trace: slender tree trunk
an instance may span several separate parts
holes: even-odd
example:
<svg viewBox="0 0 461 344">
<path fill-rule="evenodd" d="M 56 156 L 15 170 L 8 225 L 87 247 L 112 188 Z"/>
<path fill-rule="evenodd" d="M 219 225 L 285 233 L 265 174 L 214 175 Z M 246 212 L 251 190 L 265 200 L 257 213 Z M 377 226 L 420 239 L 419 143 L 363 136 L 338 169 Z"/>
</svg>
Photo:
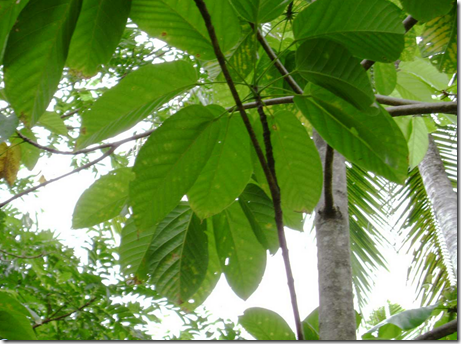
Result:
<svg viewBox="0 0 461 344">
<path fill-rule="evenodd" d="M 332 193 L 335 211 L 331 212 L 326 209 L 329 202 L 325 202 L 325 193 L 323 193 L 316 210 L 315 223 L 318 252 L 319 290 L 320 296 L 319 319 L 320 340 L 356 340 L 355 319 L 355 314 L 353 300 L 351 261 L 347 191 L 345 158 L 335 151 L 332 166 Z M 325 174 L 326 142 L 314 131 L 314 139 L 323 164 Z"/>
<path fill-rule="evenodd" d="M 419 170 L 428 196 L 431 201 L 435 215 L 447 248 L 449 252 L 450 258 L 454 268 L 455 276 L 457 273 L 457 195 L 454 191 L 450 181 L 447 175 L 437 147 L 432 136 L 429 134 L 429 146 L 425 157 L 419 165 Z"/>
</svg>

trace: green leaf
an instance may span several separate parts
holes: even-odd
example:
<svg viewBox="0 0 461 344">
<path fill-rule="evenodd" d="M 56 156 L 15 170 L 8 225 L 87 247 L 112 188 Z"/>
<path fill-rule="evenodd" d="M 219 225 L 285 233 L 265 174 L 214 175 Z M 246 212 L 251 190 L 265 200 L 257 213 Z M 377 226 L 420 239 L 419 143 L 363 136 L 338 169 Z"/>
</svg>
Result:
<svg viewBox="0 0 461 344">
<path fill-rule="evenodd" d="M 319 340 L 319 317 L 318 308 L 316 308 L 302 321 L 303 329 L 305 340 Z"/>
<path fill-rule="evenodd" d="M 23 141 L 22 139 L 18 137 L 10 140 L 13 145 L 20 144 L 21 150 L 21 161 L 26 167 L 29 171 L 33 170 L 40 156 L 40 149 L 28 143 Z M 20 131 L 21 134 L 35 142 L 37 142 L 37 139 L 32 131 L 27 128 L 25 128 Z"/>
<path fill-rule="evenodd" d="M 197 291 L 205 277 L 208 263 L 208 245 L 206 233 L 206 221 L 202 222 L 193 213 L 187 203 L 181 202 L 158 226 L 153 237 L 141 269 L 150 274 L 150 281 L 159 293 L 178 305 L 188 300 Z"/>
<path fill-rule="evenodd" d="M 130 181 L 134 179 L 134 175 L 130 168 L 119 168 L 100 178 L 87 189 L 80 197 L 75 207 L 72 220 L 72 225 L 73 229 L 90 227 L 111 219 L 120 214 L 128 199 L 128 190 Z"/>
<path fill-rule="evenodd" d="M 410 170 L 416 167 L 423 159 L 427 151 L 429 143 L 428 136 L 428 131 L 423 117 L 410 117 L 398 117 L 394 119 L 401 129 L 408 143 L 409 155 L 409 166 Z"/>
<path fill-rule="evenodd" d="M 131 0 L 84 0 L 80 15 L 70 45 L 67 66 L 78 71 L 85 77 L 89 77 L 96 74 L 101 64 L 107 63 L 110 59 L 122 36 L 129 13 L 131 5 Z"/>
<path fill-rule="evenodd" d="M 356 0 L 345 1 L 341 0 L 318 0 L 312 3 L 297 16 L 293 23 L 293 30 L 295 38 L 299 40 L 314 38 L 325 38 L 333 40 L 343 45 L 356 57 L 381 62 L 392 62 L 398 59 L 404 47 L 404 30 L 401 20 L 401 10 L 389 1 L 381 0 L 372 0 L 368 1 Z"/>
<path fill-rule="evenodd" d="M 43 127 L 56 134 L 66 136 L 68 135 L 68 130 L 62 118 L 57 113 L 53 112 L 45 112 L 40 118 L 37 124 Z"/>
<path fill-rule="evenodd" d="M 206 107 L 198 105 L 191 105 L 179 111 L 165 121 L 163 125 L 151 135 L 138 154 L 133 170 L 136 174 L 136 178 L 130 185 L 130 197 L 136 224 L 141 232 L 158 223 L 171 211 L 175 208 L 181 199 L 193 185 L 210 157 L 218 138 L 221 125 L 215 118 L 223 113 L 215 107 Z"/>
<path fill-rule="evenodd" d="M 323 177 L 321 161 L 317 150 L 312 140 L 299 120 L 290 112 L 286 111 L 282 111 L 277 113 L 270 119 L 272 131 L 271 135 L 272 137 L 276 174 L 281 193 L 282 204 L 284 208 L 299 212 L 310 212 L 314 209 L 318 202 L 322 191 Z"/>
<path fill-rule="evenodd" d="M 102 95 L 90 109 L 82 114 L 82 125 L 81 134 L 77 142 L 77 147 L 82 148 L 113 136 L 127 130 L 146 117 L 163 104 L 183 92 L 194 86 L 197 80 L 197 75 L 195 70 L 189 63 L 181 61 L 144 66 L 129 74 L 114 87 Z"/>
<path fill-rule="evenodd" d="M 364 109 L 372 104 L 374 100 L 374 96 L 372 88 L 366 72 L 360 64 L 360 60 L 352 56 L 348 50 L 342 45 L 328 39 L 322 38 L 320 39 L 310 39 L 303 43 L 298 49 L 296 53 L 296 62 L 297 68 L 302 76 L 307 80 L 323 87 L 340 97 L 346 100 L 360 109 Z"/>
<path fill-rule="evenodd" d="M 431 61 L 441 72 L 448 73 L 455 73 L 457 69 L 457 6 L 455 2 L 452 10 L 447 15 L 436 18 L 426 23 L 423 31 L 421 35 L 422 40 L 419 43 L 419 45 L 422 57 L 431 57 Z"/>
<path fill-rule="evenodd" d="M 287 323 L 279 314 L 267 309 L 256 307 L 246 309 L 242 316 L 239 316 L 239 323 L 257 340 L 296 340 L 295 335 Z"/>
<path fill-rule="evenodd" d="M 405 11 L 420 22 L 426 22 L 440 16 L 444 15 L 448 13 L 452 7 L 452 0 L 400 0 L 402 4 Z"/>
<path fill-rule="evenodd" d="M 378 63 L 373 64 L 373 73 L 376 89 L 379 94 L 386 95 L 390 95 L 396 87 L 397 77 L 397 73 L 394 64 L 390 63 Z"/>
<path fill-rule="evenodd" d="M 269 250 L 271 254 L 275 254 L 279 247 L 279 243 L 277 229 L 275 221 L 275 214 L 272 200 L 264 192 L 257 184 L 249 183 L 243 192 L 239 197 L 238 201 L 248 220 L 255 235 L 259 242 L 264 248 Z"/>
<path fill-rule="evenodd" d="M 36 336 L 28 319 L 26 316 L 30 314 L 27 309 L 8 293 L 0 290 L 0 336 L 2 339 L 13 340 L 36 340 Z"/>
<path fill-rule="evenodd" d="M 1 113 L 0 114 L 0 143 L 4 142 L 10 137 L 13 135 L 19 123 L 19 121 L 17 117 L 13 114 L 7 116 Z"/>
<path fill-rule="evenodd" d="M 235 115 L 231 117 L 223 116 L 220 120 L 221 132 L 216 145 L 207 163 L 198 177 L 195 183 L 187 194 L 191 207 L 198 216 L 203 219 L 216 214 L 220 212 L 234 202 L 244 189 L 251 177 L 253 170 L 251 158 L 250 145 L 249 137 L 243 122 L 240 116 Z M 216 110 L 218 114 L 226 111 L 224 109 L 215 105 Z"/>
<path fill-rule="evenodd" d="M 412 74 L 400 70 L 397 74 L 397 83 L 396 88 L 402 98 L 413 100 L 429 102 L 433 102 L 437 101 L 432 98 L 432 95 L 436 94 L 436 90 L 427 83 L 420 78 Z"/>
<path fill-rule="evenodd" d="M 431 316 L 433 311 L 438 305 L 431 305 L 433 306 L 423 307 L 416 309 L 407 310 L 392 316 L 389 318 L 383 321 L 368 331 L 367 331 L 365 335 L 370 334 L 378 330 L 379 330 L 379 337 L 386 338 L 394 338 L 400 332 L 388 324 L 392 324 L 396 326 L 402 330 L 410 330 L 415 328 L 419 326 Z M 386 326 L 382 331 L 381 328 L 385 326 Z"/>
<path fill-rule="evenodd" d="M 408 161 L 408 150 L 406 141 L 401 131 L 391 116 L 380 107 L 376 106 L 371 107 L 365 112 L 359 111 L 351 105 L 327 91 L 317 86 L 312 85 L 306 90 L 311 93 L 311 98 L 296 97 L 295 102 L 304 115 L 328 144 L 340 153 L 347 159 L 361 167 L 383 176 L 392 181 L 403 184 L 407 175 Z"/>
<path fill-rule="evenodd" d="M 214 51 L 203 19 L 194 1 L 168 0 L 133 0 L 130 15 L 131 19 L 138 25 L 140 29 L 146 32 L 151 36 L 162 40 L 173 46 L 205 60 L 210 60 L 215 58 Z M 206 0 L 205 2 L 212 19 L 221 50 L 225 52 L 232 48 L 236 44 L 240 37 L 240 26 L 239 21 L 233 9 L 230 5 L 228 1 L 222 1 Z"/>
<path fill-rule="evenodd" d="M 9 33 L 15 23 L 17 18 L 19 14 L 26 5 L 28 0 L 19 1 L 15 0 L 0 0 L 0 64 L 1 64 Z"/>
<path fill-rule="evenodd" d="M 9 37 L 4 56 L 4 70 L 5 92 L 16 114 L 28 124 L 33 126 L 45 111 L 55 92 L 59 83 L 64 65 L 67 57 L 69 44 L 78 18 L 82 0 L 31 0 L 21 12 Z"/>
<path fill-rule="evenodd" d="M 269 22 L 275 19 L 280 15 L 281 15 L 288 4 L 292 0 L 230 0 L 231 4 L 232 4 L 239 15 L 247 21 L 259 24 Z"/>
<path fill-rule="evenodd" d="M 450 81 L 449 77 L 447 74 L 439 72 L 433 64 L 427 59 L 415 58 L 415 60 L 408 62 L 402 62 L 399 64 L 399 68 L 404 71 L 408 73 L 412 74 L 420 78 L 427 83 L 439 91 L 447 89 Z"/>
<path fill-rule="evenodd" d="M 237 295 L 244 300 L 248 299 L 260 284 L 265 269 L 266 261 L 266 250 L 260 245 L 252 231 L 251 227 L 241 208 L 237 203 L 233 203 L 231 206 L 213 217 L 213 225 L 217 249 L 223 271 L 230 286 Z"/>
</svg>

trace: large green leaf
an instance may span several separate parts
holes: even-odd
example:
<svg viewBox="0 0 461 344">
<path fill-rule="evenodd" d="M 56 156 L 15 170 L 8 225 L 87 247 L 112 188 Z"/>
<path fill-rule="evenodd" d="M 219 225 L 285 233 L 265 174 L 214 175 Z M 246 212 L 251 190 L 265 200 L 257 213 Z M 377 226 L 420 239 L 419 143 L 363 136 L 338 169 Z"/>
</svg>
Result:
<svg viewBox="0 0 461 344">
<path fill-rule="evenodd" d="M 255 291 L 260 283 L 265 270 L 266 260 L 266 251 L 260 244 L 255 236 L 247 219 L 241 208 L 237 203 L 233 203 L 230 207 L 226 209 L 221 213 L 213 217 L 213 225 L 217 249 L 223 271 L 224 271 L 227 281 L 235 293 L 241 298 L 245 300 Z"/>
<path fill-rule="evenodd" d="M 379 94 L 386 95 L 390 95 L 396 87 L 397 77 L 397 73 L 394 64 L 390 63 L 378 63 L 373 64 L 373 73 L 375 84 L 376 89 Z"/>
<path fill-rule="evenodd" d="M 408 117 L 399 117 L 394 119 L 401 129 L 408 143 L 409 153 L 409 166 L 410 170 L 416 167 L 423 159 L 426 154 L 429 145 L 428 132 L 427 127 L 423 118 L 421 117 L 416 117 L 410 116 Z"/>
<path fill-rule="evenodd" d="M 272 254 L 276 253 L 279 247 L 279 243 L 277 229 L 275 221 L 275 214 L 272 200 L 271 200 L 259 186 L 253 183 L 249 183 L 242 194 L 239 197 L 238 201 L 250 224 L 256 237 L 263 247 L 269 250 Z"/>
<path fill-rule="evenodd" d="M 381 62 L 392 62 L 398 59 L 404 47 L 404 30 L 401 20 L 401 10 L 389 1 L 381 0 L 317 0 L 311 4 L 297 16 L 293 23 L 293 30 L 295 38 L 299 40 L 314 38 L 328 38 L 346 46 L 354 56 Z"/>
<path fill-rule="evenodd" d="M 399 64 L 399 68 L 404 71 L 408 73 L 412 74 L 420 78 L 427 83 L 439 91 L 447 89 L 450 79 L 448 75 L 444 73 L 439 72 L 436 67 L 432 64 L 429 59 L 416 58 L 412 61 L 406 62 L 402 62 Z"/>
<path fill-rule="evenodd" d="M 102 95 L 90 109 L 82 114 L 82 125 L 81 134 L 77 142 L 77 147 L 81 148 L 108 138 L 127 130 L 146 117 L 163 104 L 193 86 L 197 80 L 196 70 L 188 63 L 183 61 L 144 66 L 126 76 L 120 83 Z"/>
<path fill-rule="evenodd" d="M 426 22 L 440 16 L 444 15 L 448 13 L 452 7 L 453 0 L 400 0 L 403 6 L 403 9 L 420 22 Z"/>
<path fill-rule="evenodd" d="M 288 4 L 292 0 L 229 0 L 234 7 L 240 16 L 241 16 L 247 21 L 258 24 L 272 21 L 280 15 L 281 15 Z"/>
<path fill-rule="evenodd" d="M 195 183 L 187 194 L 191 207 L 198 216 L 203 219 L 216 214 L 220 212 L 234 202 L 244 189 L 251 177 L 253 169 L 251 160 L 250 145 L 249 137 L 243 122 L 240 116 L 235 115 L 231 117 L 225 116 L 220 118 L 221 126 L 221 132 L 216 145 L 207 163 L 198 177 Z M 226 111 L 218 106 L 214 106 L 218 112 Z"/>
<path fill-rule="evenodd" d="M 32 171 L 37 163 L 40 156 L 40 149 L 28 143 L 23 141 L 21 138 L 17 137 L 18 138 L 10 139 L 10 140 L 13 145 L 21 145 L 21 162 L 25 165 L 28 170 Z M 38 141 L 37 140 L 34 134 L 31 130 L 27 128 L 23 128 L 20 132 L 22 135 L 30 139 L 34 142 Z"/>
<path fill-rule="evenodd" d="M 198 105 L 191 105 L 181 110 L 166 120 L 163 125 L 154 132 L 141 149 L 137 157 L 133 170 L 136 174 L 136 179 L 130 184 L 130 198 L 134 213 L 136 225 L 141 232 L 160 222 L 168 213 L 174 209 L 181 199 L 190 189 L 206 164 L 217 142 L 221 124 L 216 118 L 224 112 L 214 107 L 206 107 Z"/>
<path fill-rule="evenodd" d="M 436 94 L 436 89 L 431 86 L 426 82 L 419 77 L 415 75 L 401 70 L 397 74 L 397 81 L 396 88 L 402 98 L 413 100 L 428 102 L 435 102 L 436 100 L 432 98 L 432 95 Z"/>
<path fill-rule="evenodd" d="M 119 168 L 100 178 L 87 189 L 80 197 L 75 207 L 72 220 L 72 227 L 76 229 L 90 227 L 113 218 L 118 215 L 126 204 L 128 199 L 128 190 L 130 181 L 134 179 L 134 175 L 130 168 Z"/>
<path fill-rule="evenodd" d="M 13 30 L 11 31 L 5 51 L 4 60 L 4 70 L 5 92 L 16 114 L 27 123 L 33 125 L 45 111 L 57 88 L 68 52 L 70 42 L 78 17 L 82 0 L 31 0 L 20 14 Z"/>
<path fill-rule="evenodd" d="M 1 64 L 4 51 L 9 34 L 11 29 L 15 23 L 17 18 L 19 14 L 26 5 L 28 0 L 19 1 L 15 0 L 0 0 L 0 64 Z"/>
<path fill-rule="evenodd" d="M 372 88 L 366 72 L 360 64 L 360 60 L 352 56 L 348 50 L 342 45 L 327 39 L 324 38 L 320 39 L 310 39 L 303 43 L 298 49 L 296 53 L 296 62 L 297 68 L 302 76 L 309 81 L 321 86 L 327 89 L 338 96 L 348 101 L 360 109 L 364 109 L 372 104 L 374 100 L 374 96 Z"/>
<path fill-rule="evenodd" d="M 194 1 L 172 0 L 133 0 L 130 15 L 131 18 L 140 28 L 151 36 L 162 40 L 173 46 L 185 51 L 202 59 L 210 60 L 215 58 L 214 51 L 203 19 Z M 205 2 L 212 19 L 221 50 L 225 52 L 232 48 L 238 42 L 240 35 L 240 26 L 239 21 L 233 9 L 227 1 L 206 0 Z"/>
<path fill-rule="evenodd" d="M 365 112 L 359 111 L 351 105 L 326 90 L 312 84 L 307 90 L 311 98 L 296 97 L 295 102 L 304 115 L 328 144 L 340 153 L 347 159 L 366 169 L 383 176 L 392 181 L 399 183 L 403 183 L 407 175 L 408 161 L 408 152 L 407 143 L 401 131 L 393 119 L 385 110 L 378 106 L 372 106 Z"/>
<path fill-rule="evenodd" d="M 38 122 L 36 123 L 41 126 L 42 126 L 50 131 L 59 135 L 67 136 L 68 134 L 68 130 L 63 120 L 60 116 L 60 115 L 54 112 L 45 112 L 40 118 Z"/>
<path fill-rule="evenodd" d="M 306 340 L 319 340 L 319 317 L 318 308 L 316 308 L 302 321 L 303 329 L 304 336 Z"/>
<path fill-rule="evenodd" d="M 26 316 L 30 314 L 27 309 L 8 293 L 0 290 L 0 338 L 8 340 L 35 340 L 36 337 L 29 320 Z"/>
<path fill-rule="evenodd" d="M 243 315 L 239 317 L 239 322 L 256 340 L 296 340 L 295 335 L 285 320 L 278 314 L 270 310 L 257 307 L 246 309 Z"/>
<path fill-rule="evenodd" d="M 13 114 L 12 114 L 8 116 L 5 115 L 0 113 L 0 143 L 4 142 L 15 132 L 17 125 L 18 127 L 19 122 L 18 117 Z"/>
<path fill-rule="evenodd" d="M 434 19 L 426 23 L 423 31 L 421 35 L 422 40 L 419 43 L 422 57 L 431 57 L 431 61 L 441 72 L 448 73 L 453 73 L 457 71 L 457 4 L 455 3 L 452 10 L 446 15 Z"/>
<path fill-rule="evenodd" d="M 208 245 L 206 233 L 206 221 L 201 222 L 199 218 L 194 215 L 187 203 L 181 202 L 158 226 L 153 237 L 141 269 L 150 275 L 150 282 L 155 285 L 157 291 L 174 303 L 181 304 L 188 300 L 198 289 L 205 277 L 208 263 Z"/>
<path fill-rule="evenodd" d="M 299 212 L 312 212 L 319 201 L 322 189 L 323 179 L 322 166 L 318 152 L 312 140 L 309 136 L 305 128 L 293 113 L 286 111 L 282 111 L 275 114 L 271 121 L 273 149 L 277 179 L 280 188 L 282 205 L 286 209 Z"/>
<path fill-rule="evenodd" d="M 107 63 L 110 59 L 122 36 L 129 13 L 131 4 L 131 0 L 85 0 L 72 38 L 69 50 L 69 54 L 66 65 L 76 70 L 86 77 L 96 74 L 101 64 Z"/>
</svg>

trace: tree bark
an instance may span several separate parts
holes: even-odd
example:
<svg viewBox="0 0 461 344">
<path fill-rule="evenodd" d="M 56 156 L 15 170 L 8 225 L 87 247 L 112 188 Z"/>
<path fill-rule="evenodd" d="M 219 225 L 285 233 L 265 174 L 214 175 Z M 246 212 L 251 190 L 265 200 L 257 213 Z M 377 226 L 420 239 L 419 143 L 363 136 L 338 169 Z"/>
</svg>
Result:
<svg viewBox="0 0 461 344">
<path fill-rule="evenodd" d="M 437 147 L 432 136 L 429 134 L 429 146 L 425 157 L 419 165 L 419 169 L 426 192 L 431 202 L 442 236 L 440 239 L 444 241 L 448 250 L 451 262 L 453 266 L 455 275 L 457 274 L 457 196 L 447 175 Z"/>
<path fill-rule="evenodd" d="M 319 318 L 319 335 L 321 340 L 356 340 L 355 319 L 355 314 L 353 301 L 351 255 L 350 246 L 347 189 L 345 158 L 335 151 L 332 166 L 332 194 L 334 202 L 334 211 L 332 212 L 327 209 L 324 192 L 316 208 L 315 223 L 318 254 L 319 288 L 320 297 Z M 314 130 L 314 140 L 318 150 L 325 170 L 326 143 Z"/>
</svg>

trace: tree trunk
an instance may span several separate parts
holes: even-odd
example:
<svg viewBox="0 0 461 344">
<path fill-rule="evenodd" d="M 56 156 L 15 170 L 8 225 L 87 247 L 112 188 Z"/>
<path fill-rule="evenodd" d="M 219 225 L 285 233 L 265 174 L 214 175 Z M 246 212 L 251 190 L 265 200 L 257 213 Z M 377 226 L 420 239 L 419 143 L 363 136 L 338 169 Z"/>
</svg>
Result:
<svg viewBox="0 0 461 344">
<path fill-rule="evenodd" d="M 356 340 L 355 319 L 355 314 L 353 300 L 350 240 L 349 235 L 349 224 L 347 190 L 345 158 L 335 151 L 332 170 L 332 193 L 336 210 L 333 214 L 325 210 L 324 192 L 316 208 L 315 224 L 318 253 L 319 289 L 320 296 L 319 319 L 320 340 Z M 325 170 L 326 142 L 314 131 L 314 139 L 317 147 Z"/>
<path fill-rule="evenodd" d="M 429 147 L 424 159 L 419 165 L 419 169 L 426 192 L 430 200 L 440 229 L 442 234 L 442 238 L 438 238 L 445 241 L 454 270 L 455 276 L 457 273 L 457 196 L 447 175 L 437 147 L 432 136 L 429 134 Z"/>
</svg>

